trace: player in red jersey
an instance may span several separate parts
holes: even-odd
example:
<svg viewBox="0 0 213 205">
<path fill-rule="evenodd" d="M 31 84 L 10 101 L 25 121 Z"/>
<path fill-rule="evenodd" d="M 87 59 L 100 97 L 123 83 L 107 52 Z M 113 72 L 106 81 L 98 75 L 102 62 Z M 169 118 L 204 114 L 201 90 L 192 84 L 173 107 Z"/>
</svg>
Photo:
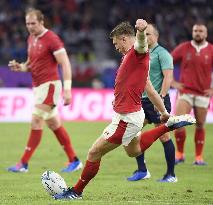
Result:
<svg viewBox="0 0 213 205">
<path fill-rule="evenodd" d="M 182 43 L 173 50 L 172 54 L 174 61 L 174 63 L 181 62 L 180 67 L 180 78 L 179 82 L 175 81 L 173 83 L 173 87 L 178 89 L 179 94 L 176 106 L 176 113 L 177 115 L 189 113 L 193 109 L 196 120 L 195 133 L 194 139 L 195 145 L 195 158 L 194 165 L 204 165 L 206 164 L 203 159 L 203 149 L 205 141 L 205 132 L 204 125 L 208 109 L 210 98 L 213 94 L 213 88 L 211 88 L 211 76 L 213 64 L 213 45 L 206 41 L 207 35 L 207 29 L 205 25 L 201 24 L 194 24 L 192 31 L 192 41 Z M 179 129 L 175 130 L 175 135 L 177 148 L 176 157 L 176 164 L 184 162 L 185 158 L 184 153 L 184 145 L 186 137 L 186 132 L 184 128 Z"/>
<path fill-rule="evenodd" d="M 134 29 L 128 22 L 124 22 L 115 27 L 111 33 L 110 36 L 116 49 L 123 54 L 123 58 L 117 73 L 115 81 L 115 92 L 114 90 L 115 99 L 113 105 L 115 113 L 111 123 L 104 130 L 100 138 L 98 138 L 89 151 L 86 163 L 80 178 L 77 183 L 73 188 L 70 188 L 62 194 L 57 194 L 53 197 L 56 199 L 65 199 L 69 200 L 82 198 L 82 192 L 91 179 L 95 177 L 99 169 L 101 158 L 107 153 L 122 145 L 129 157 L 134 157 L 139 155 L 151 146 L 151 144 L 163 134 L 178 126 L 182 126 L 193 123 L 193 118 L 187 116 L 171 117 L 168 114 L 160 97 L 151 84 L 148 78 L 149 66 L 149 58 L 148 47 L 144 30 L 146 29 L 148 23 L 144 20 L 138 19 L 135 26 L 137 30 L 136 39 Z M 168 122 L 167 123 L 147 132 L 144 132 L 139 140 L 137 139 L 136 134 L 142 129 L 145 116 L 143 109 L 141 107 L 141 95 L 145 89 L 150 99 L 161 113 L 161 119 Z"/>
<path fill-rule="evenodd" d="M 8 168 L 8 171 L 15 172 L 28 172 L 28 163 L 30 159 L 41 140 L 44 122 L 45 122 L 54 133 L 57 139 L 63 148 L 69 160 L 68 166 L 61 171 L 71 172 L 82 168 L 82 164 L 77 157 L 72 145 L 68 134 L 62 124 L 57 112 L 57 105 L 59 101 L 62 88 L 58 73 L 58 64 L 62 66 L 63 73 L 64 91 L 63 89 L 64 104 L 67 105 L 71 103 L 71 67 L 68 56 L 64 47 L 63 43 L 57 35 L 44 27 L 44 17 L 40 10 L 29 10 L 26 14 L 26 26 L 30 34 L 28 40 L 28 60 L 24 63 L 19 63 L 14 60 L 9 62 L 9 67 L 14 71 L 31 72 L 32 76 L 35 101 L 34 109 L 32 114 L 31 129 L 27 146 L 26 145 L 25 151 L 19 163 L 14 166 Z"/>
</svg>

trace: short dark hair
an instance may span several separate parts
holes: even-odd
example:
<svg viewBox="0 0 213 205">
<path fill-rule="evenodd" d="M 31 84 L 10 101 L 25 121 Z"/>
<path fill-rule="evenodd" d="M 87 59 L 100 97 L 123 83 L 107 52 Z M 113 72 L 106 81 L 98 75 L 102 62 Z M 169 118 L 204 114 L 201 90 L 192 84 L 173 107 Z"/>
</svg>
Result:
<svg viewBox="0 0 213 205">
<path fill-rule="evenodd" d="M 196 25 L 201 26 L 205 26 L 206 28 L 205 22 L 201 20 L 197 21 L 193 24 L 193 26 Z"/>
<path fill-rule="evenodd" d="M 123 22 L 122 22 L 119 24 L 111 31 L 110 36 L 111 40 L 114 36 L 115 37 L 122 35 L 135 36 L 135 31 L 132 25 L 127 21 Z"/>
<path fill-rule="evenodd" d="M 39 22 L 44 21 L 44 16 L 41 10 L 36 9 L 32 8 L 30 8 L 26 11 L 26 15 L 25 16 L 32 14 L 35 14 L 37 18 L 37 19 Z"/>
</svg>

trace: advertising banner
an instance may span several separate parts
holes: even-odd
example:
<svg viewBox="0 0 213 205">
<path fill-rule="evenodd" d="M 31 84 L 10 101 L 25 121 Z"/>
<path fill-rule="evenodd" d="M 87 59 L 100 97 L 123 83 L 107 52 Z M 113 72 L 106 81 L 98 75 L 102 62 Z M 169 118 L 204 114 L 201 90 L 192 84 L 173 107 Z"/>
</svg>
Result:
<svg viewBox="0 0 213 205">
<path fill-rule="evenodd" d="M 66 121 L 110 121 L 113 114 L 112 104 L 113 98 L 114 100 L 113 90 L 109 89 L 102 89 L 98 90 L 92 89 L 72 89 L 72 104 L 68 106 L 63 106 L 63 102 L 60 103 L 59 107 L 59 113 L 62 119 Z M 0 88 L 0 122 L 30 122 L 33 105 L 33 94 L 32 89 L 24 88 Z M 172 105 L 172 114 L 174 114 L 176 97 L 176 91 L 171 89 L 170 93 Z M 213 99 L 211 101 L 207 118 L 207 122 L 213 122 Z"/>
</svg>

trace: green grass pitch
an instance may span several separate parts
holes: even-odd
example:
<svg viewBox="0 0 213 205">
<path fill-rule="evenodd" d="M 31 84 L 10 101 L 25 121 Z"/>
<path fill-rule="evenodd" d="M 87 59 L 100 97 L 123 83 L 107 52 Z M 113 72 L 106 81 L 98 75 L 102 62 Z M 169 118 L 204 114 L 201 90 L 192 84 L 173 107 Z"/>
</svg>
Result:
<svg viewBox="0 0 213 205">
<path fill-rule="evenodd" d="M 86 188 L 83 196 L 83 200 L 69 202 L 55 201 L 46 193 L 42 186 L 40 179 L 41 174 L 47 170 L 52 170 L 61 174 L 70 186 L 75 183 L 80 175 L 80 171 L 73 173 L 60 173 L 61 168 L 63 168 L 67 159 L 64 153 L 51 131 L 45 128 L 41 144 L 34 154 L 29 165 L 29 172 L 24 174 L 16 173 L 8 173 L 6 170 L 7 167 L 14 164 L 19 160 L 27 141 L 30 125 L 26 123 L 0 123 L 1 134 L 0 139 L 0 204 L 5 205 L 37 205 L 68 204 L 90 204 L 94 205 L 107 204 L 136 204 L 159 205 L 177 204 L 186 205 L 191 204 L 195 205 L 213 204 L 213 124 L 206 125 L 207 130 L 206 134 L 205 159 L 209 165 L 201 167 L 191 165 L 194 159 L 194 147 L 193 126 L 187 127 L 186 156 L 186 160 L 184 164 L 176 166 L 176 174 L 179 181 L 173 184 L 162 184 L 155 181 L 162 177 L 166 169 L 163 148 L 159 141 L 154 144 L 146 153 L 146 158 L 147 166 L 152 176 L 149 180 L 134 182 L 128 182 L 126 179 L 136 168 L 135 160 L 128 157 L 121 147 L 108 154 L 103 158 L 100 170 L 96 177 Z M 72 137 L 72 142 L 81 160 L 85 162 L 88 149 L 100 134 L 107 123 L 99 122 L 66 122 L 65 126 Z"/>
</svg>

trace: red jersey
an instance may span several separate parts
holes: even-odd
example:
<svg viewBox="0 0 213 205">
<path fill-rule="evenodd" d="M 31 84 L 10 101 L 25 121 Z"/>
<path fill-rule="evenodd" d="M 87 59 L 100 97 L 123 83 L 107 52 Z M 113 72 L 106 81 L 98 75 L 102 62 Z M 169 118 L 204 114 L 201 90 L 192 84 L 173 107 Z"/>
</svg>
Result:
<svg viewBox="0 0 213 205">
<path fill-rule="evenodd" d="M 211 84 L 211 76 L 213 64 L 213 45 L 207 42 L 203 46 L 199 46 L 195 45 L 193 41 L 189 42 L 186 42 L 181 44 L 174 49 L 172 53 L 173 58 L 174 62 L 175 63 L 179 61 L 181 62 L 180 69 L 180 82 L 184 84 L 184 89 L 180 91 L 183 93 L 188 93 L 198 95 L 204 95 L 203 91 L 210 88 Z"/>
<path fill-rule="evenodd" d="M 56 51 L 60 49 L 64 48 L 63 42 L 60 39 L 54 32 L 47 30 L 44 33 L 37 37 L 30 35 L 28 39 L 28 56 L 30 64 L 30 69 L 32 74 L 33 86 L 38 86 L 43 83 L 54 80 L 58 80 L 59 78 L 58 71 L 57 62 L 53 54 Z"/>
<path fill-rule="evenodd" d="M 120 67 L 118 68 L 117 75 L 115 81 L 115 88 L 114 95 L 115 97 L 114 104 L 113 108 L 115 112 L 120 113 L 128 113 L 135 112 L 141 110 L 141 98 L 142 94 L 144 91 L 147 81 L 149 69 L 149 53 L 141 54 L 137 53 L 137 51 L 135 51 L 134 47 L 132 47 L 123 58 Z"/>
</svg>

